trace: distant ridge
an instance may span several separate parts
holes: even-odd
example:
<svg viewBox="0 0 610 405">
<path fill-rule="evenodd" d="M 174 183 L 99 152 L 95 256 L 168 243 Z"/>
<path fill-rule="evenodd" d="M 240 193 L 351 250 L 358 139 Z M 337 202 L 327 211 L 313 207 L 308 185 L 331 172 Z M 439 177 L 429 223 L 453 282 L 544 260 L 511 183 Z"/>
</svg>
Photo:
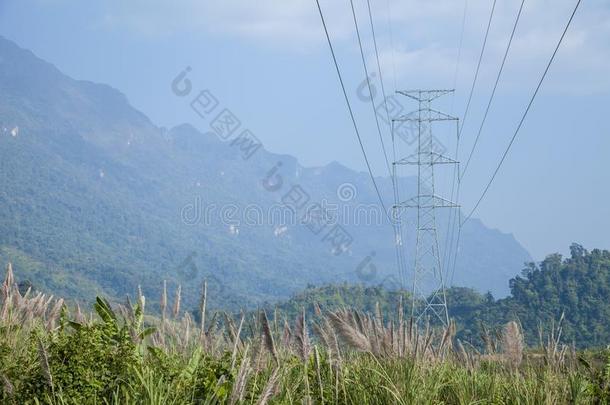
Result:
<svg viewBox="0 0 610 405">
<path fill-rule="evenodd" d="M 102 292 L 118 299 L 133 293 L 139 284 L 153 301 L 158 297 L 162 280 L 182 285 L 186 305 L 195 305 L 204 277 L 216 291 L 213 304 L 236 307 L 285 298 L 309 284 L 362 280 L 358 268 L 374 251 L 375 276 L 364 281 L 380 285 L 396 274 L 392 232 L 388 224 L 356 225 L 347 222 L 345 228 L 354 240 L 347 251 L 337 257 L 323 234 L 315 234 L 304 225 L 273 223 L 247 227 L 243 216 L 239 224 L 222 223 L 218 218 L 206 225 L 204 218 L 185 220 L 184 215 L 189 208 L 235 205 L 242 211 L 251 204 L 266 212 L 279 204 L 292 185 L 300 185 L 313 201 L 345 205 L 336 192 L 343 183 L 353 186 L 356 194 L 346 203 L 372 205 L 377 201 L 367 176 L 335 162 L 321 168 L 303 168 L 294 157 L 274 154 L 262 149 L 245 161 L 235 146 L 185 124 L 166 131 L 155 126 L 147 116 L 130 106 L 125 96 L 109 86 L 71 79 L 37 56 L 0 37 L 0 262 L 12 261 L 20 279 L 28 278 L 38 287 L 70 298 L 90 297 L 91 292 Z M 487 228 L 475 219 L 464 228 L 462 248 L 455 283 L 502 296 L 508 293 L 507 283 L 531 257 L 512 236 Z M 280 160 L 284 189 L 269 192 L 261 182 Z M 390 198 L 391 186 L 388 178 L 380 178 L 381 191 Z M 412 243 L 412 235 L 407 235 L 407 244 Z"/>
</svg>

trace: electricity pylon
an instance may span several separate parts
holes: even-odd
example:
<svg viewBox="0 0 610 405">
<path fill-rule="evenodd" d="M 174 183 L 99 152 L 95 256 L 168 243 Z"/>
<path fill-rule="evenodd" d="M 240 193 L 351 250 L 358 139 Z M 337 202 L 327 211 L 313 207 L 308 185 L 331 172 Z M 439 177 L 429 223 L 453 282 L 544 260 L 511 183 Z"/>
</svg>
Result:
<svg viewBox="0 0 610 405">
<path fill-rule="evenodd" d="M 418 173 L 417 195 L 401 202 L 399 195 L 395 208 L 400 211 L 404 208 L 417 208 L 417 216 L 416 229 L 417 237 L 412 285 L 412 318 L 417 322 L 424 320 L 428 321 L 431 317 L 436 318 L 446 327 L 449 323 L 445 290 L 445 283 L 443 267 L 441 260 L 436 223 L 436 208 L 458 208 L 458 205 L 436 194 L 435 189 L 435 166 L 441 164 L 458 165 L 457 161 L 438 152 L 439 146 L 432 133 L 432 123 L 436 121 L 455 121 L 457 134 L 458 119 L 431 108 L 432 101 L 442 96 L 453 92 L 453 90 L 412 90 L 396 92 L 419 102 L 419 107 L 417 111 L 394 118 L 394 121 L 409 121 L 417 123 L 417 152 L 401 158 L 393 163 L 394 175 L 398 165 L 416 165 Z"/>
</svg>

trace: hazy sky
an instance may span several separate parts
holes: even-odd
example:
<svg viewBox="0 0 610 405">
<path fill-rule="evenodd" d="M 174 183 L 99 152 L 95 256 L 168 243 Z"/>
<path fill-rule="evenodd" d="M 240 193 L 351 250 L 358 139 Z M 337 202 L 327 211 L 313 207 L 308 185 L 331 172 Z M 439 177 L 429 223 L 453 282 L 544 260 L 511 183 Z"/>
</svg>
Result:
<svg viewBox="0 0 610 405">
<path fill-rule="evenodd" d="M 269 151 L 296 155 L 304 166 L 322 165 L 334 160 L 361 171 L 365 167 L 345 106 L 316 9 L 314 0 L 241 0 L 203 1 L 118 0 L 95 3 L 72 0 L 0 0 L 0 34 L 47 60 L 74 78 L 106 83 L 124 92 L 132 103 L 159 125 L 170 127 L 186 121 L 204 130 L 207 125 L 170 91 L 171 80 L 188 65 L 195 88 L 209 89 L 261 139 Z M 538 259 L 554 251 L 565 252 L 573 240 L 589 247 L 610 248 L 610 125 L 607 118 L 610 106 L 610 3 L 602 0 L 585 0 L 578 13 L 545 84 L 501 172 L 475 216 L 490 226 L 513 234 Z M 455 80 L 456 96 L 438 104 L 438 108 L 462 117 L 474 74 L 492 0 L 468 0 L 461 56 L 457 64 L 464 0 L 371 0 L 386 90 L 417 88 L 452 88 Z M 465 210 L 472 208 L 508 142 L 577 0 L 527 0 L 508 61 L 478 148 L 462 186 L 462 202 Z M 376 174 L 386 175 L 371 108 L 355 96 L 364 76 L 348 0 L 321 0 L 355 110 Z M 486 51 L 470 111 L 463 130 L 461 161 L 472 145 L 519 6 L 520 0 L 500 0 L 497 4 Z M 355 0 L 370 71 L 376 70 L 365 0 Z"/>
</svg>

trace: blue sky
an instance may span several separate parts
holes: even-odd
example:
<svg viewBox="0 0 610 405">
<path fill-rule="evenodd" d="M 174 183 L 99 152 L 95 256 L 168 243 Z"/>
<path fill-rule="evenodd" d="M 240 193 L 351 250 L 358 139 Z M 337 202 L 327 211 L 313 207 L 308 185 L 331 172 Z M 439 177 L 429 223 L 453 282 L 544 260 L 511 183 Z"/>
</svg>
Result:
<svg viewBox="0 0 610 405">
<path fill-rule="evenodd" d="M 170 83 L 181 70 L 190 65 L 193 85 L 213 91 L 263 142 L 270 151 L 295 155 L 306 166 L 322 165 L 335 160 L 355 169 L 364 170 L 364 163 L 349 120 L 313 0 L 229 0 L 217 1 L 185 0 L 173 1 L 147 0 L 88 2 L 72 0 L 1 0 L 0 5 L 0 34 L 37 54 L 74 78 L 106 83 L 124 92 L 132 103 L 159 125 L 170 127 L 186 121 L 206 129 L 188 107 L 171 93 Z M 610 3 L 599 0 L 585 0 L 523 128 L 489 194 L 475 215 L 489 226 L 511 233 L 538 259 L 553 251 L 565 252 L 573 240 L 588 247 L 610 248 L 610 125 L 607 120 L 610 98 Z M 457 64 L 464 0 L 371 0 L 386 89 L 430 88 L 456 88 L 456 94 L 439 103 L 438 108 L 462 117 L 492 2 L 488 0 L 468 0 L 461 56 Z M 479 145 L 463 183 L 461 203 L 467 211 L 473 206 L 506 146 L 576 0 L 527 0 L 509 59 Z M 364 77 L 348 0 L 321 0 L 362 133 L 377 175 L 387 174 L 370 106 L 358 100 L 356 90 Z M 463 133 L 461 150 L 468 151 L 474 140 L 520 1 L 500 0 L 497 5 L 480 76 Z M 370 71 L 376 71 L 365 0 L 355 0 Z"/>
</svg>

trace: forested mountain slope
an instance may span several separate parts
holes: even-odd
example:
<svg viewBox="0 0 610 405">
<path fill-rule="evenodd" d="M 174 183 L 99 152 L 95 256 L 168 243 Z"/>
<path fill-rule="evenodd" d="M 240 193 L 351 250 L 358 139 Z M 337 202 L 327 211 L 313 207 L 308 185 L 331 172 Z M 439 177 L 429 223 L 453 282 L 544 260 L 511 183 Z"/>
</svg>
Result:
<svg viewBox="0 0 610 405">
<path fill-rule="evenodd" d="M 186 305 L 196 304 L 203 279 L 209 280 L 211 304 L 235 308 L 286 297 L 308 285 L 344 281 L 393 284 L 388 277 L 396 273 L 392 229 L 387 222 L 366 224 L 343 221 L 352 241 L 339 256 L 324 232 L 316 234 L 303 224 L 269 218 L 278 211 L 286 212 L 285 196 L 296 184 L 306 191 L 312 202 L 326 201 L 331 204 L 375 206 L 376 197 L 367 175 L 333 163 L 321 168 L 304 168 L 291 156 L 273 154 L 262 148 L 245 160 L 241 146 L 219 140 L 213 133 L 202 133 L 186 124 L 167 131 L 154 125 L 149 118 L 131 106 L 123 94 L 107 86 L 69 78 L 52 65 L 0 37 L 0 263 L 12 261 L 19 279 L 28 278 L 37 287 L 68 298 L 90 297 L 101 292 L 115 298 L 134 293 L 139 284 L 153 302 L 159 296 L 163 278 L 173 285 L 181 284 Z M 462 250 L 456 272 L 456 283 L 501 295 L 508 293 L 506 283 L 530 256 L 512 236 L 487 228 L 476 219 L 464 228 Z M 364 280 L 359 274 L 358 267 L 374 251 L 375 275 Z M 263 181 L 280 161 L 281 189 L 266 187 Z M 244 210 L 251 205 L 264 214 L 260 224 L 248 225 Z M 221 218 L 217 211 L 226 206 L 237 206 L 237 222 Z M 356 192 L 348 201 L 336 191 L 347 182 Z M 388 178 L 378 179 L 383 193 L 391 199 L 391 184 Z M 203 214 L 212 204 L 217 208 L 209 222 Z M 410 247 L 414 236 L 409 233 L 405 244 Z"/>
</svg>

